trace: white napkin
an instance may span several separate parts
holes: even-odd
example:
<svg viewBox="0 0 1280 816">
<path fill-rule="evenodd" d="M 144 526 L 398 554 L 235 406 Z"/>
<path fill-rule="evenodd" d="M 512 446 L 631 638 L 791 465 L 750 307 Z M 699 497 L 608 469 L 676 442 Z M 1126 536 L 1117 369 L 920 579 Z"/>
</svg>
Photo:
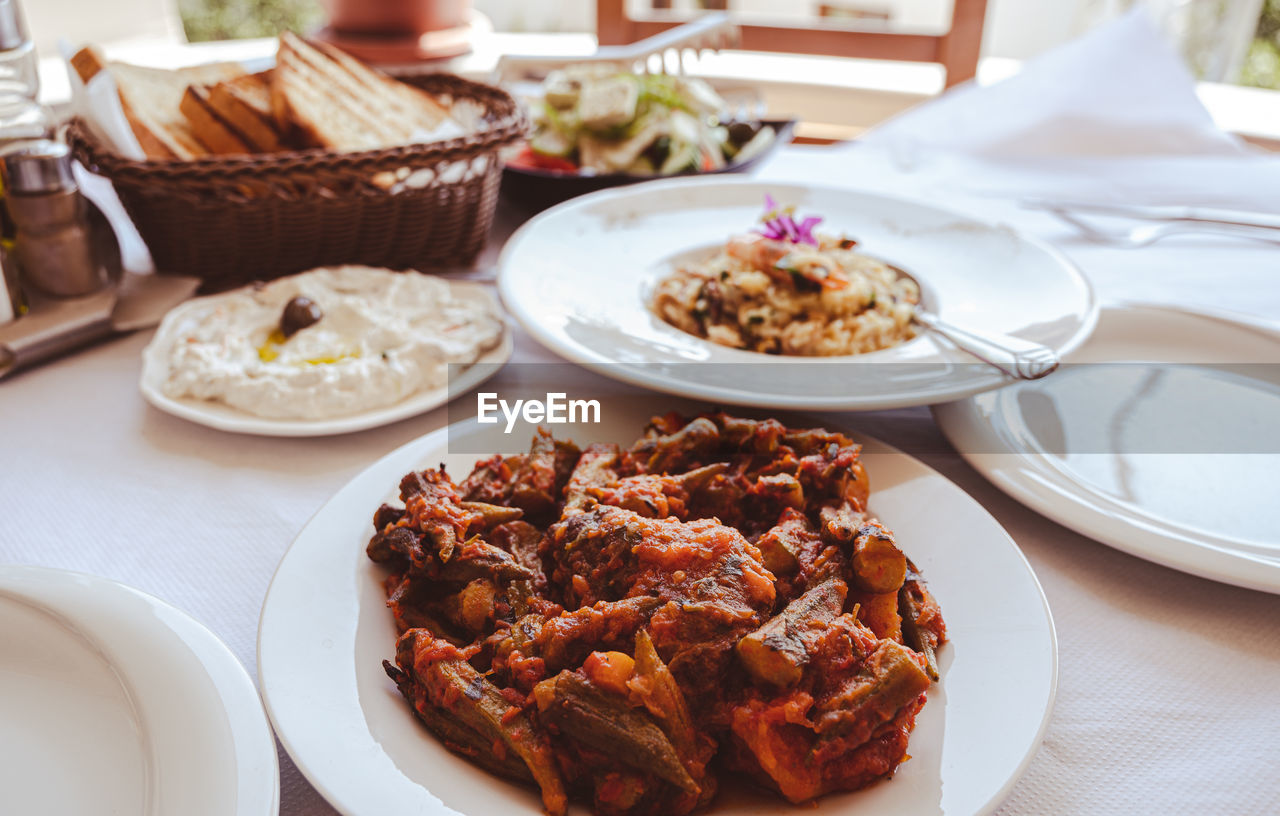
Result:
<svg viewBox="0 0 1280 816">
<path fill-rule="evenodd" d="M 947 191 L 984 198 L 1081 200 L 1109 203 L 1197 206 L 1265 212 L 1280 212 L 1280 156 L 1260 151 L 1219 130 L 1195 93 L 1195 80 L 1141 7 L 1027 63 L 1019 74 L 991 86 L 968 84 L 910 110 L 876 128 L 847 148 L 851 166 L 884 163 L 898 173 L 906 188 L 928 188 L 929 195 Z"/>
<path fill-rule="evenodd" d="M 72 96 L 70 104 L 71 114 L 84 120 L 99 139 L 127 158 L 141 160 L 146 157 L 124 114 L 114 79 L 108 71 L 99 71 L 86 85 L 72 66 L 70 61 L 74 51 L 72 46 L 64 40 L 58 43 L 63 56 Z"/>
<path fill-rule="evenodd" d="M 950 151 L 980 157 L 1015 158 L 1037 156 L 1148 156 L 1160 154 L 1197 154 L 1236 155 L 1246 150 L 1237 140 L 1219 131 L 1195 94 L 1195 81 L 1174 49 L 1155 28 L 1146 11 L 1141 7 L 1027 63 L 1019 74 L 991 86 L 965 85 L 930 103 L 911 110 L 865 135 L 862 144 L 891 147 L 900 154 L 905 143 L 921 151 Z"/>
</svg>

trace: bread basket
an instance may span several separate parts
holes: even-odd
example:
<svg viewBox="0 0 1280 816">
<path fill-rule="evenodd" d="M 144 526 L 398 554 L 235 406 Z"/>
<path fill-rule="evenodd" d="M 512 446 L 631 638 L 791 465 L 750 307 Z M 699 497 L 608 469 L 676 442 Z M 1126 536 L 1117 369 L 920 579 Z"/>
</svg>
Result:
<svg viewBox="0 0 1280 816">
<path fill-rule="evenodd" d="M 92 172 L 109 178 L 151 253 L 158 272 L 201 276 L 204 290 L 213 291 L 325 265 L 354 263 L 398 269 L 469 265 L 483 247 L 493 219 L 502 173 L 500 150 L 526 136 L 528 122 L 516 101 L 504 91 L 451 75 L 430 73 L 397 77 L 470 113 L 473 125 L 464 136 L 451 140 L 348 153 L 319 149 L 241 156 L 217 156 L 187 160 L 131 160 L 103 145 L 82 120 L 73 120 L 66 135 L 76 157 Z"/>
</svg>

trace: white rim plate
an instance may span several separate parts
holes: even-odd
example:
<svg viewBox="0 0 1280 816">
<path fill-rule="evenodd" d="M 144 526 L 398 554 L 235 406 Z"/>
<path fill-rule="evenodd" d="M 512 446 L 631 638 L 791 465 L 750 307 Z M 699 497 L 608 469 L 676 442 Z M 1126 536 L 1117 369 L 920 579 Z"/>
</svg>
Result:
<svg viewBox="0 0 1280 816">
<path fill-rule="evenodd" d="M 482 433 L 473 423 L 460 423 L 411 442 L 372 465 L 329 500 L 308 523 L 283 558 L 267 594 L 259 629 L 258 664 L 263 698 L 279 738 L 301 771 L 335 808 L 346 814 L 405 812 L 440 814 L 541 813 L 537 792 L 499 780 L 448 752 L 422 727 L 381 668 L 381 660 L 393 657 L 396 634 L 382 588 L 383 571 L 364 556 L 373 512 L 381 502 L 394 500 L 396 486 L 407 471 L 445 462 L 453 472 L 465 474 L 480 456 L 449 454 L 451 436 Z M 893 779 L 859 792 L 826 797 L 806 814 L 928 813 L 967 814 L 990 812 L 1007 794 L 1041 741 L 1056 687 L 1056 641 L 1048 605 L 1028 562 L 998 523 L 963 491 L 915 459 L 867 439 L 866 463 L 873 487 L 871 503 L 927 577 L 947 617 L 951 643 L 940 652 L 943 680 L 932 688 L 908 747 L 911 756 Z M 683 407 L 678 400 L 650 398 L 607 410 L 590 439 L 631 443 L 652 415 Z M 725 791 L 709 811 L 720 816 L 799 813 L 783 800 Z"/>
<path fill-rule="evenodd" d="M 234 295 L 235 291 L 190 300 L 176 307 L 166 315 L 155 335 L 143 352 L 143 370 L 139 388 L 147 402 L 162 411 L 189 421 L 224 431 L 255 435 L 286 437 L 304 437 L 343 434 L 379 427 L 428 412 L 477 386 L 496 373 L 513 355 L 513 342 L 510 327 L 505 325 L 498 345 L 486 352 L 471 366 L 454 378 L 450 384 L 413 395 L 395 404 L 336 418 L 311 420 L 266 418 L 253 415 L 219 402 L 186 398 L 176 399 L 164 394 L 161 387 L 167 376 L 167 363 L 163 351 L 170 343 L 170 338 L 187 314 L 203 308 L 212 300 Z M 469 297 L 481 297 L 494 301 L 493 293 L 482 284 L 465 281 L 449 281 L 456 293 Z"/>
<path fill-rule="evenodd" d="M 1274 501 L 1273 478 L 1280 452 L 1234 453 L 1114 450 L 1076 451 L 1046 450 L 1024 411 L 1044 403 L 1081 412 L 1080 405 L 1063 401 L 1081 382 L 1069 367 L 1039 383 L 1022 384 L 932 409 L 947 438 L 972 466 L 1009 496 L 1064 526 L 1116 549 L 1187 573 L 1248 588 L 1280 594 L 1280 548 L 1274 534 L 1280 512 Z M 1280 325 L 1225 313 L 1146 304 L 1117 304 L 1103 309 L 1096 333 L 1068 363 L 1137 362 L 1242 366 L 1228 384 L 1231 392 L 1199 392 L 1209 404 L 1199 418 L 1213 421 L 1215 396 L 1231 395 L 1229 410 L 1246 412 L 1236 419 L 1274 423 L 1275 415 L 1240 399 L 1253 391 L 1273 409 L 1280 397 L 1278 383 L 1249 379 L 1250 370 L 1263 373 L 1280 362 Z M 1143 393 L 1135 389 L 1124 402 L 1094 395 L 1089 399 L 1100 417 L 1088 420 L 1097 427 L 1123 428 L 1122 440 L 1158 423 L 1164 413 L 1182 409 L 1162 409 L 1160 400 L 1175 392 L 1166 389 L 1134 402 Z M 1079 423 L 1063 422 L 1068 439 Z M 1118 474 L 1114 482 L 1099 474 Z"/>
<path fill-rule="evenodd" d="M 747 232 L 757 224 L 765 194 L 824 218 L 822 229 L 858 238 L 861 250 L 909 272 L 921 283 L 926 307 L 952 323 L 1021 336 L 1066 354 L 1089 336 L 1098 309 L 1091 287 L 1075 267 L 1053 248 L 1002 225 L 994 225 L 908 200 L 848 190 L 725 178 L 659 180 L 579 197 L 544 212 L 517 230 L 499 257 L 499 291 L 508 310 L 536 340 L 559 355 L 612 377 L 660 391 L 722 403 L 794 410 L 869 410 L 928 404 L 957 399 L 1007 384 L 1005 376 L 926 332 L 899 346 L 863 355 L 817 358 L 773 356 L 720 346 L 669 326 L 649 310 L 647 301 L 656 281 L 693 254 L 709 254 L 732 235 Z"/>
<path fill-rule="evenodd" d="M 251 678 L 225 645 L 203 625 L 160 600 L 107 579 L 41 567 L 0 566 L 0 730 L 0 783 L 7 813 L 127 813 L 154 816 L 269 816 L 278 812 L 279 785 L 275 742 Z"/>
</svg>

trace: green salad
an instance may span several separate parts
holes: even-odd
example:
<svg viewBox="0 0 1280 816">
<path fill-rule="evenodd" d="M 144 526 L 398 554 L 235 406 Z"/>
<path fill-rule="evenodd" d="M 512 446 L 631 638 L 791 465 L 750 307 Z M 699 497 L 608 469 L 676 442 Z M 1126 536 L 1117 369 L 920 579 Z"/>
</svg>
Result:
<svg viewBox="0 0 1280 816">
<path fill-rule="evenodd" d="M 533 105 L 535 132 L 524 160 L 542 168 L 593 174 L 669 175 L 718 169 L 735 160 L 743 160 L 764 150 L 774 137 L 773 129 L 756 124 L 729 121 L 724 100 L 703 80 L 660 74 L 636 74 L 594 64 L 555 71 L 544 80 L 542 99 Z"/>
</svg>

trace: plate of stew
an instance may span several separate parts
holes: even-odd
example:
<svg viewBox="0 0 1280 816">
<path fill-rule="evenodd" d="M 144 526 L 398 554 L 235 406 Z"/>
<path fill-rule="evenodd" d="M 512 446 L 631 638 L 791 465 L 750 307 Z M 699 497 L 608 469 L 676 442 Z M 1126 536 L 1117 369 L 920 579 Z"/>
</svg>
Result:
<svg viewBox="0 0 1280 816">
<path fill-rule="evenodd" d="M 1046 726 L 1056 687 L 1056 643 L 1049 609 L 1033 572 L 1008 534 L 964 492 L 914 458 L 878 442 L 801 419 L 735 416 L 671 398 L 652 397 L 605 405 L 601 423 L 536 436 L 528 454 L 475 455 L 496 430 L 465 421 L 416 440 L 376 462 L 319 509 L 283 558 L 265 601 L 259 634 L 260 686 L 278 736 L 304 775 L 343 814 L 408 809 L 430 813 L 983 813 L 996 808 L 1026 766 Z"/>
</svg>

